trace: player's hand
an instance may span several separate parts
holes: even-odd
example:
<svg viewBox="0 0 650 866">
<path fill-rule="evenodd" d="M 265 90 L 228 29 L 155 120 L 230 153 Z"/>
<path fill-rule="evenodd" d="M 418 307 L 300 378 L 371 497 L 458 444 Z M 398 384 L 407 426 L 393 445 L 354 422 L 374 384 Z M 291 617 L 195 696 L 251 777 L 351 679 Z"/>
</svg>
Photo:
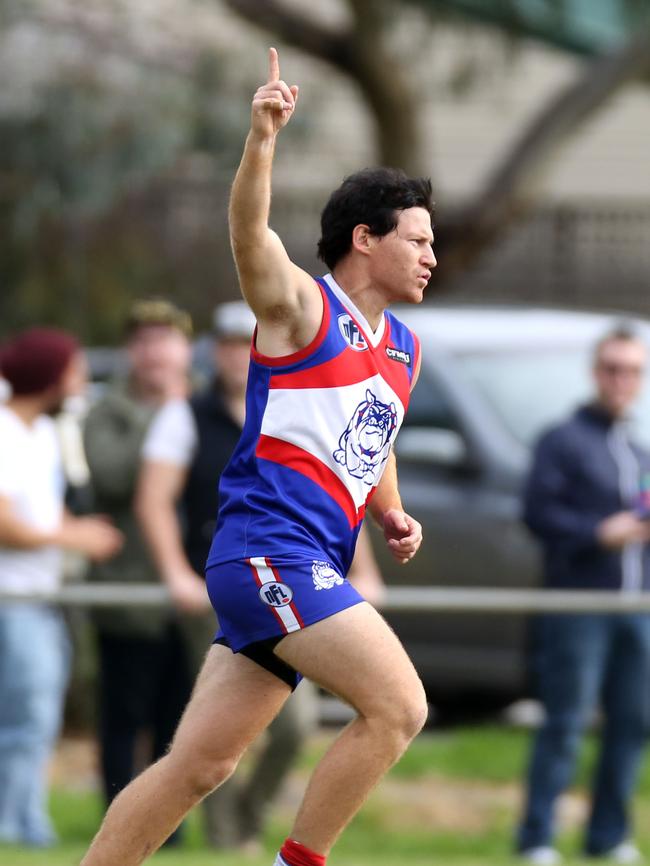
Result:
<svg viewBox="0 0 650 866">
<path fill-rule="evenodd" d="M 295 108 L 298 97 L 298 85 L 289 86 L 280 79 L 279 59 L 277 50 L 271 46 L 269 50 L 269 69 L 267 82 L 258 88 L 252 103 L 252 110 L 251 131 L 263 138 L 273 138 L 287 123 L 291 117 Z"/>
<path fill-rule="evenodd" d="M 414 557 L 422 542 L 422 529 L 421 524 L 409 515 L 398 509 L 391 509 L 384 513 L 382 522 L 385 539 L 392 554 L 397 561 L 404 564 Z"/>
<path fill-rule="evenodd" d="M 174 606 L 180 611 L 191 614 L 199 614 L 210 610 L 211 606 L 206 587 L 205 581 L 192 571 L 174 573 L 165 577 L 165 581 L 169 589 Z"/>
</svg>

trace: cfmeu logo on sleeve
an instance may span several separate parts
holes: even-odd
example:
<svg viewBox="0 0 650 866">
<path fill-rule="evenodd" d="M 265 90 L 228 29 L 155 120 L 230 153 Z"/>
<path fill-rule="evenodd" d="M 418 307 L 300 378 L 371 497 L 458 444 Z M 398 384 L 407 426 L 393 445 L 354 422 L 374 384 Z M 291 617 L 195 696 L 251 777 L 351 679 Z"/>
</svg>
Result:
<svg viewBox="0 0 650 866">
<path fill-rule="evenodd" d="M 290 604 L 293 598 L 293 593 L 290 587 L 285 584 L 276 582 L 270 582 L 263 585 L 259 591 L 259 596 L 262 601 L 268 605 L 275 607 L 283 607 Z"/>
</svg>

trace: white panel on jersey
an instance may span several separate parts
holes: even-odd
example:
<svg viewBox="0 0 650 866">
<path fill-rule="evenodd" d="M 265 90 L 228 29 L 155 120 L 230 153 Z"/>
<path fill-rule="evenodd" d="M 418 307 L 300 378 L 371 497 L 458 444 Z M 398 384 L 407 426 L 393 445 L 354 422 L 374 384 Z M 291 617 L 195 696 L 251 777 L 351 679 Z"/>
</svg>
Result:
<svg viewBox="0 0 650 866">
<path fill-rule="evenodd" d="M 371 489 L 378 483 L 391 447 L 404 416 L 404 408 L 398 396 L 380 375 L 376 375 L 359 383 L 324 389 L 270 389 L 260 432 L 300 447 L 331 469 L 340 479 L 348 490 L 357 508 L 364 504 Z"/>
</svg>

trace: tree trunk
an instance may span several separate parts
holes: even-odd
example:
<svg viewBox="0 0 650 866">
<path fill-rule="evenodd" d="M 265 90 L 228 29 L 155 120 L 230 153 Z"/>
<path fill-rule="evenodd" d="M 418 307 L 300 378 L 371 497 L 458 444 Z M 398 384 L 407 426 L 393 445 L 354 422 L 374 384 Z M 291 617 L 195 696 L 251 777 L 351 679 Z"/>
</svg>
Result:
<svg viewBox="0 0 650 866">
<path fill-rule="evenodd" d="M 416 97 L 404 70 L 386 48 L 386 33 L 391 24 L 389 3 L 385 0 L 348 0 L 353 20 L 351 28 L 336 30 L 324 26 L 275 0 L 224 0 L 230 8 L 249 22 L 270 31 L 287 43 L 327 62 L 348 76 L 358 85 L 365 102 L 372 113 L 377 133 L 377 157 L 380 164 L 403 168 L 408 174 L 419 174 L 425 171 L 422 142 L 417 120 Z"/>
</svg>

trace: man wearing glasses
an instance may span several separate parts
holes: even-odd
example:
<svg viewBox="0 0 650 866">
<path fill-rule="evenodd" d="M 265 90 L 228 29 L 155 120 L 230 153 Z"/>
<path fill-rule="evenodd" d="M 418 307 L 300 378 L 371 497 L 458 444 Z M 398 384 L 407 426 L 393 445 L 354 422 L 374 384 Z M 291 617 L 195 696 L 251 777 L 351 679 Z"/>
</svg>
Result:
<svg viewBox="0 0 650 866">
<path fill-rule="evenodd" d="M 541 866 L 560 862 L 560 853 L 552 847 L 554 802 L 571 781 L 581 736 L 599 704 L 603 713 L 600 756 L 595 774 L 591 811 L 585 839 L 585 854 L 594 857 L 609 857 L 622 864 L 640 861 L 641 855 L 629 838 L 629 804 L 650 722 L 650 614 L 632 613 L 557 614 L 540 616 L 535 622 L 534 671 L 546 718 L 535 739 L 528 776 L 528 795 L 517 843 L 522 857 Z M 595 398 L 563 423 L 545 433 L 537 445 L 524 496 L 524 520 L 542 544 L 546 585 L 553 589 L 615 590 L 624 593 L 639 593 L 650 589 L 650 454 L 630 439 L 625 420 L 642 387 L 647 352 L 644 344 L 634 332 L 622 326 L 605 335 L 595 347 L 593 371 Z"/>
</svg>

